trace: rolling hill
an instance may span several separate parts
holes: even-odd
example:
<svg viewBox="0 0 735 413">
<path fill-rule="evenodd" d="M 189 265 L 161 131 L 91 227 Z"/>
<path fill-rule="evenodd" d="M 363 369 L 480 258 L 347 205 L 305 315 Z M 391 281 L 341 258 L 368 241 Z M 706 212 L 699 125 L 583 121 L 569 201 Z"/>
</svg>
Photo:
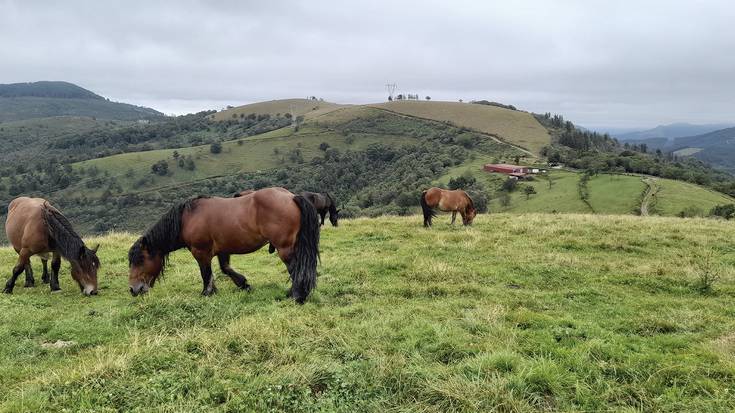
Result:
<svg viewBox="0 0 735 413">
<path fill-rule="evenodd" d="M 735 126 L 693 136 L 687 136 L 670 139 L 657 138 L 632 141 L 632 143 L 641 144 L 646 144 L 649 148 L 656 149 L 673 153 L 678 156 L 683 157 L 691 156 L 708 163 L 718 168 L 726 170 L 731 172 L 735 172 Z"/>
<path fill-rule="evenodd" d="M 664 179 L 652 180 L 642 175 L 596 172 L 586 183 L 586 199 L 581 196 L 580 183 L 588 167 L 602 172 L 598 165 L 621 165 L 613 171 L 657 169 L 683 178 L 714 179 L 700 169 L 689 171 L 684 164 L 667 164 L 665 160 L 631 153 L 587 152 L 584 156 L 598 157 L 579 163 L 578 170 L 552 169 L 549 176 L 520 184 L 516 190 L 508 193 L 502 188 L 507 177 L 482 171 L 484 163 L 535 163 L 545 169 L 539 155 L 526 149 L 548 145 L 560 131 L 546 128 L 530 113 L 492 106 L 449 102 L 397 102 L 369 105 L 339 105 L 304 98 L 247 105 L 219 113 L 206 112 L 144 123 L 67 117 L 11 122 L 0 125 L 0 138 L 6 140 L 2 159 L 13 161 L 0 169 L 0 200 L 3 205 L 17 195 L 44 196 L 60 207 L 83 233 L 98 233 L 110 230 L 142 231 L 153 218 L 180 200 L 197 195 L 227 196 L 246 187 L 284 186 L 297 193 L 304 190 L 328 191 L 337 197 L 344 217 L 417 214 L 420 191 L 431 185 L 449 186 L 452 180 L 470 176 L 472 183 L 465 187 L 484 211 L 486 204 L 490 212 L 530 212 L 616 214 L 705 215 L 715 206 L 734 202 L 733 198 L 696 185 L 672 186 Z M 289 116 L 291 111 L 304 118 L 295 128 Z M 63 129 L 52 125 L 64 118 Z M 650 188 L 655 180 L 657 192 Z M 527 187 L 535 190 L 526 196 Z M 566 148 L 567 154 L 579 153 Z"/>
<path fill-rule="evenodd" d="M 236 119 L 251 114 L 261 115 L 266 114 L 273 116 L 279 114 L 283 115 L 288 114 L 295 116 L 304 116 L 308 118 L 324 114 L 348 105 L 341 105 L 323 101 L 308 99 L 282 99 L 255 103 L 227 109 L 216 113 L 212 115 L 212 120 L 221 121 Z"/>
<path fill-rule="evenodd" d="M 529 151 L 535 155 L 540 153 L 541 148 L 551 143 L 551 139 L 547 130 L 530 114 L 526 112 L 485 105 L 455 102 L 419 101 L 410 101 L 396 101 L 370 105 L 370 106 L 410 116 L 444 122 L 449 122 L 457 126 L 467 128 L 498 137 L 506 142 Z"/>
<path fill-rule="evenodd" d="M 0 295 L 0 410 L 10 412 L 45 411 L 336 411 L 340 412 L 615 411 L 687 411 L 732 412 L 735 408 L 735 320 L 733 312 L 735 250 L 731 247 L 732 223 L 718 220 L 564 214 L 496 214 L 479 216 L 471 228 L 452 227 L 438 220 L 430 231 L 421 227 L 421 216 L 346 220 L 337 228 L 322 229 L 318 288 L 302 307 L 283 297 L 288 284 L 284 264 L 264 250 L 233 258 L 232 267 L 248 275 L 253 292 L 240 292 L 225 276 L 217 274 L 218 295 L 200 297 L 201 280 L 196 262 L 185 249 L 171 255 L 165 275 L 146 296 L 132 298 L 128 291 L 127 250 L 137 235 L 122 232 L 85 240 L 89 244 L 100 243 L 99 296 L 82 297 L 63 264 L 60 276 L 62 292 L 50 293 L 46 284 L 22 289 L 22 276 L 12 296 Z M 0 248 L 0 267 L 9 272 L 18 254 L 8 247 Z M 709 291 L 703 289 L 702 274 L 721 276 Z M 41 265 L 33 258 L 38 281 Z"/>
<path fill-rule="evenodd" d="M 88 117 L 111 120 L 129 120 L 162 118 L 163 114 L 152 109 L 118 102 L 112 102 L 90 91 L 67 82 L 35 82 L 31 83 L 0 84 L 0 122 L 6 122 L 31 119 L 63 116 Z"/>
</svg>

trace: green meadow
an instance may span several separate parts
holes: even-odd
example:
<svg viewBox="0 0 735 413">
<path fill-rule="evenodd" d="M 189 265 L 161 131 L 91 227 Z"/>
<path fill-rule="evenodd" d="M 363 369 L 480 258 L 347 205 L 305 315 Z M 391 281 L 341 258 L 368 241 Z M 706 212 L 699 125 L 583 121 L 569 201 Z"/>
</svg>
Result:
<svg viewBox="0 0 735 413">
<path fill-rule="evenodd" d="M 469 412 L 596 411 L 733 411 L 735 404 L 735 284 L 730 270 L 735 262 L 732 223 L 719 220 L 564 214 L 480 214 L 472 227 L 450 227 L 448 215 L 439 215 L 432 229 L 422 229 L 420 216 L 344 220 L 338 228 L 323 227 L 319 286 L 303 307 L 283 297 L 288 286 L 285 266 L 266 250 L 234 258 L 232 266 L 247 275 L 254 291 L 241 293 L 225 276 L 218 275 L 218 295 L 200 297 L 201 282 L 195 262 L 185 250 L 173 254 L 167 274 L 146 296 L 134 298 L 127 291 L 127 249 L 136 236 L 119 232 L 86 241 L 101 244 L 100 296 L 83 297 L 70 277 L 67 263 L 61 267 L 61 292 L 51 294 L 45 284 L 23 289 L 21 277 L 14 294 L 0 297 L 0 411 L 190 412 L 291 411 Z M 7 275 L 17 255 L 10 248 L 1 248 L 0 261 Z M 568 183 L 560 178 L 551 191 L 576 184 L 571 173 Z M 40 279 L 40 263 L 34 258 L 36 278 Z M 704 277 L 720 277 L 703 285 Z"/>
</svg>

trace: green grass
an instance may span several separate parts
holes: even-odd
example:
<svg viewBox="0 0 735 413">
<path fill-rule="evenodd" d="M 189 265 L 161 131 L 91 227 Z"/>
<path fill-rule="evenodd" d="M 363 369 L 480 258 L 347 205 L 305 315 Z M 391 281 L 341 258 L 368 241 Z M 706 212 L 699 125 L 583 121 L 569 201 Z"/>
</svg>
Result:
<svg viewBox="0 0 735 413">
<path fill-rule="evenodd" d="M 168 275 L 145 297 L 128 296 L 126 250 L 135 237 L 119 233 L 88 242 L 101 241 L 100 296 L 89 298 L 81 296 L 69 277 L 67 264 L 62 267 L 62 293 L 51 294 L 45 286 L 26 290 L 19 284 L 13 296 L 0 296 L 0 411 L 374 411 L 732 411 L 735 407 L 735 285 L 731 274 L 724 271 L 712 294 L 702 295 L 696 287 L 698 272 L 735 265 L 730 223 L 712 220 L 622 216 L 493 214 L 479 216 L 473 228 L 449 227 L 446 214 L 436 219 L 434 229 L 422 229 L 419 217 L 346 220 L 339 228 L 325 227 L 322 233 L 322 259 L 318 289 L 303 307 L 282 298 L 288 283 L 284 265 L 264 251 L 234 258 L 233 266 L 248 274 L 254 292 L 239 292 L 229 280 L 218 276 L 219 295 L 204 299 L 195 262 L 185 250 L 173 255 Z M 15 259 L 15 252 L 3 247 L 0 260 L 8 271 Z M 703 268 L 699 252 L 709 253 L 715 260 Z"/>
<path fill-rule="evenodd" d="M 601 212 L 607 214 L 635 214 L 639 212 L 640 206 L 641 196 L 646 187 L 640 176 L 621 175 L 611 174 L 601 174 L 593 177 L 588 181 L 589 195 L 589 201 L 595 212 Z M 692 199 L 688 202 L 696 201 Z"/>
<path fill-rule="evenodd" d="M 496 136 L 509 143 L 517 145 L 538 155 L 542 147 L 550 144 L 551 140 L 548 131 L 529 113 L 492 106 L 455 102 L 396 101 L 386 103 L 374 104 L 369 106 L 391 111 L 411 116 L 445 122 L 450 122 L 455 125 L 468 128 Z"/>
<path fill-rule="evenodd" d="M 491 201 L 491 211 L 516 212 L 516 213 L 537 212 L 580 213 L 591 212 L 588 206 L 580 200 L 577 187 L 579 180 L 579 174 L 560 170 L 552 170 L 550 174 L 553 184 L 549 188 L 548 181 L 542 178 L 520 184 L 519 188 L 525 185 L 533 186 L 538 193 L 527 198 L 520 189 L 514 192 L 511 197 L 511 204 L 507 207 L 501 206 L 497 198 Z"/>
<path fill-rule="evenodd" d="M 657 179 L 656 182 L 661 188 L 656 195 L 656 199 L 655 203 L 656 213 L 663 215 L 676 215 L 686 208 L 690 207 L 699 208 L 703 214 L 709 213 L 710 209 L 717 205 L 735 203 L 734 199 L 724 194 L 717 192 L 692 184 L 680 181 L 665 179 Z"/>
</svg>

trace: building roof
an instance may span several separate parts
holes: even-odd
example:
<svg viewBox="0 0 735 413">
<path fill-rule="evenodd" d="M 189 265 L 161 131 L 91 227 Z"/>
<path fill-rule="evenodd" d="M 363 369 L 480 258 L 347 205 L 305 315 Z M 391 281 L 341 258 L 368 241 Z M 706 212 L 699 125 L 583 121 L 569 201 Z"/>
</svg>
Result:
<svg viewBox="0 0 735 413">
<path fill-rule="evenodd" d="M 508 169 L 525 169 L 529 168 L 527 166 L 523 166 L 508 164 L 487 164 L 484 166 L 488 167 L 492 167 Z"/>
</svg>

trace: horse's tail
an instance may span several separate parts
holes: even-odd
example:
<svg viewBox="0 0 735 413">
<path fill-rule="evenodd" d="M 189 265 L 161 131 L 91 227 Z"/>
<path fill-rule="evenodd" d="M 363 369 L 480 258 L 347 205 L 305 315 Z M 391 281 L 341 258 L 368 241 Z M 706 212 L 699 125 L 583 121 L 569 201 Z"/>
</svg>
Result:
<svg viewBox="0 0 735 413">
<path fill-rule="evenodd" d="M 431 226 L 432 222 L 432 218 L 436 216 L 437 214 L 428 204 L 426 200 L 426 192 L 428 191 L 423 191 L 420 199 L 420 203 L 422 208 L 424 219 L 424 226 L 427 227 Z"/>
<path fill-rule="evenodd" d="M 292 282 L 292 294 L 298 304 L 302 304 L 308 296 L 311 290 L 316 287 L 317 271 L 317 264 L 319 257 L 320 224 L 315 207 L 304 197 L 298 195 L 293 198 L 301 211 L 300 226 L 293 254 L 288 264 L 288 269 Z"/>
</svg>

